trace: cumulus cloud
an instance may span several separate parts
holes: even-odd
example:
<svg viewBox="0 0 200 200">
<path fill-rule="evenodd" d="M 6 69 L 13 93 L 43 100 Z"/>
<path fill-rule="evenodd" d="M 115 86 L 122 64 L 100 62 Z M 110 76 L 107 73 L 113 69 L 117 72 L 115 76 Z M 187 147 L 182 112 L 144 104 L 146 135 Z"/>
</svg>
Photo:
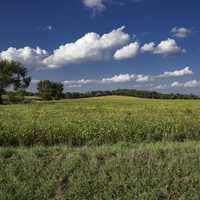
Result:
<svg viewBox="0 0 200 200">
<path fill-rule="evenodd" d="M 171 84 L 171 87 L 175 88 L 176 87 L 192 88 L 196 87 L 200 87 L 200 81 L 194 80 L 189 80 L 191 81 L 181 82 L 176 81 Z"/>
<path fill-rule="evenodd" d="M 149 42 L 151 43 L 147 43 L 142 46 L 141 49 L 142 52 L 154 52 L 155 48 L 155 43 L 153 42 Z"/>
<path fill-rule="evenodd" d="M 151 77 L 147 75 L 138 74 L 140 75 L 132 74 L 118 74 L 120 75 L 115 75 L 112 77 L 105 78 L 94 80 L 83 79 L 79 80 L 69 80 L 63 81 L 63 84 L 68 87 L 73 87 L 78 86 L 78 87 L 89 84 L 109 84 L 124 83 L 132 81 L 139 82 L 141 83 L 144 82 L 150 81 Z"/>
<path fill-rule="evenodd" d="M 99 82 L 102 83 L 123 83 L 132 81 L 139 82 L 145 82 L 150 81 L 150 76 L 139 74 L 140 75 L 134 74 L 118 74 L 120 75 L 116 75 L 110 78 L 104 78 Z"/>
<path fill-rule="evenodd" d="M 172 33 L 174 37 L 183 38 L 185 38 L 189 36 L 192 32 L 193 31 L 189 29 L 184 27 L 178 28 L 179 27 L 174 27 L 173 29 L 172 27 L 171 33 Z"/>
<path fill-rule="evenodd" d="M 188 80 L 190 81 L 183 82 L 175 81 L 170 84 L 161 84 L 153 87 L 152 89 L 156 89 L 163 90 L 173 88 L 195 88 L 200 87 L 200 81 L 196 80 Z"/>
<path fill-rule="evenodd" d="M 83 79 L 79 80 L 71 80 L 69 81 L 67 80 L 63 82 L 65 85 L 83 85 L 92 83 L 96 83 L 98 81 L 94 80 L 88 80 Z"/>
<path fill-rule="evenodd" d="M 182 69 L 169 72 L 164 72 L 163 74 L 157 75 L 153 75 L 135 74 L 128 74 L 130 73 L 125 74 L 113 75 L 115 76 L 99 79 L 93 80 L 87 79 L 73 80 L 69 80 L 63 81 L 63 84 L 68 87 L 70 86 L 74 86 L 73 87 L 77 85 L 78 87 L 89 84 L 108 84 L 125 83 L 133 81 L 131 82 L 143 83 L 148 82 L 157 81 L 163 78 L 178 77 L 189 75 L 192 75 L 193 73 L 190 67 L 186 67 Z M 161 89 L 162 84 L 161 86 L 160 84 L 160 88 L 154 88 L 157 89 Z"/>
<path fill-rule="evenodd" d="M 135 81 L 138 82 L 146 82 L 154 80 L 152 79 L 154 78 L 148 75 L 137 75 L 137 77 Z"/>
<path fill-rule="evenodd" d="M 128 82 L 134 79 L 135 79 L 135 75 L 133 74 L 129 75 L 131 74 L 119 74 L 121 75 L 116 75 L 110 78 L 104 78 L 100 81 L 103 83 L 121 83 Z"/>
<path fill-rule="evenodd" d="M 88 8 L 92 9 L 94 12 L 99 11 L 103 11 L 106 7 L 103 2 L 103 1 L 107 1 L 105 0 L 83 0 L 83 4 Z"/>
<path fill-rule="evenodd" d="M 130 35 L 124 32 L 125 27 L 123 26 L 121 27 L 101 36 L 99 34 L 91 32 L 86 34 L 82 37 L 76 41 L 71 43 L 67 43 L 54 50 L 52 54 L 50 54 L 45 50 L 38 47 L 35 49 L 30 47 L 26 47 L 17 49 L 18 48 L 11 47 L 4 51 L 0 52 L 0 59 L 14 60 L 20 62 L 28 67 L 42 67 L 53 68 L 62 67 L 69 64 L 78 64 L 87 62 L 100 61 L 112 59 L 115 51 L 120 48 L 127 44 L 130 40 Z"/>
<path fill-rule="evenodd" d="M 168 88 L 170 87 L 166 84 L 160 84 L 151 88 L 154 90 L 163 90 Z"/>
<path fill-rule="evenodd" d="M 189 68 L 191 67 L 185 67 L 185 68 L 178 70 L 173 71 L 165 72 L 158 77 L 162 77 L 160 78 L 164 77 L 177 77 L 181 76 L 192 75 L 193 73 L 193 71 Z"/>
<path fill-rule="evenodd" d="M 139 52 L 140 46 L 138 42 L 133 42 L 135 43 L 130 43 L 129 45 L 125 46 L 120 49 L 117 50 L 114 55 L 114 59 L 116 60 L 120 60 L 132 58 L 136 56 L 137 56 L 137 55 Z"/>
<path fill-rule="evenodd" d="M 149 43 L 145 44 L 141 47 L 141 51 L 144 53 L 145 52 L 150 52 L 154 54 L 170 55 L 182 53 L 186 52 L 186 50 L 181 48 L 182 47 L 179 47 L 174 39 L 167 38 L 169 39 L 161 41 L 157 46 L 156 46 L 154 42 Z"/>
<path fill-rule="evenodd" d="M 41 80 L 33 79 L 31 80 L 31 84 L 38 84 L 40 81 Z"/>
<path fill-rule="evenodd" d="M 64 45 L 61 46 L 53 52 L 53 54 L 46 58 L 43 62 L 46 65 L 52 68 L 61 67 L 64 65 L 82 63 L 92 61 L 100 61 L 104 60 L 109 59 L 112 57 L 114 51 L 115 51 L 120 47 L 121 47 L 129 42 L 130 38 L 129 34 L 125 33 L 124 31 L 125 27 L 123 26 L 119 28 L 101 36 L 99 34 L 95 33 L 88 33 L 84 36 L 73 43 L 68 43 Z"/>
<path fill-rule="evenodd" d="M 85 34 L 84 36 L 73 42 L 64 44 L 60 46 L 51 53 L 46 50 L 39 47 L 35 48 L 27 47 L 16 49 L 18 48 L 11 47 L 4 51 L 0 52 L 0 59 L 5 59 L 18 61 L 28 67 L 33 67 L 56 68 L 63 67 L 70 64 L 80 64 L 90 62 L 104 61 L 113 59 L 120 60 L 132 58 L 136 56 L 141 52 L 149 52 L 155 54 L 159 54 L 168 55 L 181 53 L 186 51 L 178 46 L 175 40 L 169 39 L 162 41 L 157 45 L 153 42 L 144 44 L 141 48 L 139 42 L 130 42 L 132 39 L 130 35 L 124 31 L 125 27 L 123 26 L 110 32 L 102 35 L 93 32 Z"/>
<path fill-rule="evenodd" d="M 19 49 L 12 47 L 11 47 L 6 50 L 1 52 L 0 53 L 0 59 L 7 60 L 12 60 L 20 62 L 26 66 L 29 67 L 39 67 L 43 66 L 43 59 L 48 56 L 48 52 L 45 50 L 38 47 L 36 49 L 29 47 L 19 48 Z"/>
</svg>

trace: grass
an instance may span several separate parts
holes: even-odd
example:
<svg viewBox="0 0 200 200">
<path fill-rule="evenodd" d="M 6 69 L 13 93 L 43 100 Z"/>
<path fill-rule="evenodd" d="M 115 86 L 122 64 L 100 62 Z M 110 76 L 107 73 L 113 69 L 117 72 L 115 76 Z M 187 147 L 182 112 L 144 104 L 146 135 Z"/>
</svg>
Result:
<svg viewBox="0 0 200 200">
<path fill-rule="evenodd" d="M 113 97 L 105 97 L 47 102 L 35 102 L 31 104 L 21 104 L 0 106 L 0 200 L 6 200 L 132 200 L 200 200 L 200 100 L 156 100 L 127 97 L 111 96 Z"/>
<path fill-rule="evenodd" d="M 66 144 L 72 146 L 114 144 L 118 142 L 131 142 L 135 143 L 144 142 L 171 141 L 200 140 L 200 100 L 159 100 L 141 99 L 130 97 L 113 97 L 105 97 L 84 99 L 47 102 L 42 102 L 24 105 L 14 105 L 0 106 L 0 146 L 21 145 L 25 146 L 40 145 L 47 145 Z"/>
<path fill-rule="evenodd" d="M 144 200 L 167 199 L 175 200 L 179 199 L 184 200 L 196 200 L 200 199 L 200 161 L 199 157 L 200 153 L 200 144 L 196 142 L 189 142 L 185 143 L 165 143 L 143 144 L 129 144 L 123 143 L 110 146 L 106 145 L 99 147 L 69 148 L 65 146 L 23 148 L 0 148 L 0 199 L 5 200 L 9 199 L 16 200 L 25 200 L 29 199 L 36 200 L 63 199 L 72 200 L 130 200 L 137 199 Z"/>
</svg>

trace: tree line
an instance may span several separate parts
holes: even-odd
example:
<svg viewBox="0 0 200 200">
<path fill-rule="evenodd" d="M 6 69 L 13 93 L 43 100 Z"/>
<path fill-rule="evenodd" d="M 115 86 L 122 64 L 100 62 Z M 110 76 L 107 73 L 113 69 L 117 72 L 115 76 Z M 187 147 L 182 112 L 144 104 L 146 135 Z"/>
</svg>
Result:
<svg viewBox="0 0 200 200">
<path fill-rule="evenodd" d="M 64 85 L 59 82 L 55 82 L 47 80 L 42 80 L 37 84 L 37 88 L 38 92 L 36 93 L 26 91 L 26 88 L 30 86 L 31 78 L 28 74 L 28 71 L 21 63 L 13 61 L 1 60 L 0 63 L 0 104 L 4 103 L 3 102 L 2 95 L 7 94 L 11 101 L 20 101 L 24 100 L 24 96 L 38 96 L 44 100 L 57 100 L 66 98 L 67 99 L 84 98 L 93 97 L 106 96 L 115 95 L 128 96 L 144 98 L 159 99 L 200 99 L 200 97 L 196 95 L 190 94 L 183 94 L 175 93 L 177 94 L 172 93 L 168 94 L 161 93 L 154 91 L 147 91 L 131 89 L 121 89 L 110 91 L 94 91 L 82 93 L 78 92 L 68 92 L 64 93 Z M 15 96 L 18 95 L 18 98 Z"/>
<path fill-rule="evenodd" d="M 95 91 L 83 93 L 73 92 L 74 93 L 70 92 L 65 93 L 65 98 L 73 99 L 74 98 L 85 98 L 92 97 L 109 96 L 116 95 L 123 96 L 127 96 L 143 98 L 160 99 L 200 99 L 200 97 L 196 95 L 190 94 L 189 94 L 170 93 L 170 94 L 161 93 L 154 91 L 137 90 L 133 89 L 116 89 L 118 90 L 108 91 Z"/>
</svg>

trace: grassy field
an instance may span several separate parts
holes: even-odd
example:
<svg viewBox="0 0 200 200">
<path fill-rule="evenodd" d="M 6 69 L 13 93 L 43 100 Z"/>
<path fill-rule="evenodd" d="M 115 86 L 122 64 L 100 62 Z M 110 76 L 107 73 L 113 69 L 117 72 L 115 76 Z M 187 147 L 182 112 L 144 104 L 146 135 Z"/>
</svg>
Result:
<svg viewBox="0 0 200 200">
<path fill-rule="evenodd" d="M 58 200 L 158 200 L 162 200 L 166 199 L 175 200 L 200 200 L 200 144 L 195 142 L 177 143 L 135 144 L 130 145 L 124 144 L 119 144 L 110 146 L 75 148 L 68 148 L 64 146 L 59 146 L 46 148 L 42 147 L 26 148 L 0 148 L 0 200 Z"/>
<path fill-rule="evenodd" d="M 145 142 L 168 141 L 200 140 L 200 100 L 162 100 L 140 99 L 129 97 L 102 97 L 100 98 L 94 98 L 74 100 L 68 100 L 57 102 L 45 102 L 23 105 L 14 105 L 0 106 L 0 146 L 19 145 L 31 146 L 37 144 L 50 145 L 63 144 L 67 144 L 71 146 L 113 144 L 121 141 L 128 142 Z"/>
<path fill-rule="evenodd" d="M 6 200 L 132 200 L 200 200 L 200 100 L 158 100 L 113 96 L 105 97 L 47 102 L 36 102 L 31 104 L 5 105 L 0 107 L 0 200 Z"/>
</svg>

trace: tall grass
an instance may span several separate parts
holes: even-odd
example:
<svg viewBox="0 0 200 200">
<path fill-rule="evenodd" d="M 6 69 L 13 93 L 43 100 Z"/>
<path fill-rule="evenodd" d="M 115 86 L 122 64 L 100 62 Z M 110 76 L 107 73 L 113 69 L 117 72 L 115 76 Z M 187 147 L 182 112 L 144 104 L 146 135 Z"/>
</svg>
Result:
<svg viewBox="0 0 200 200">
<path fill-rule="evenodd" d="M 188 142 L 184 144 L 174 143 L 162 143 L 143 145 L 118 144 L 113 146 L 109 146 L 76 148 L 71 149 L 63 146 L 51 147 L 52 148 L 36 147 L 27 149 L 25 148 L 0 148 L 0 200 L 25 200 L 29 199 L 34 200 L 58 200 L 56 199 L 77 200 L 137 200 L 158 200 L 168 199 L 175 200 L 179 199 L 184 200 L 196 200 L 200 199 L 200 161 L 199 157 L 200 153 L 200 143 Z"/>
</svg>

